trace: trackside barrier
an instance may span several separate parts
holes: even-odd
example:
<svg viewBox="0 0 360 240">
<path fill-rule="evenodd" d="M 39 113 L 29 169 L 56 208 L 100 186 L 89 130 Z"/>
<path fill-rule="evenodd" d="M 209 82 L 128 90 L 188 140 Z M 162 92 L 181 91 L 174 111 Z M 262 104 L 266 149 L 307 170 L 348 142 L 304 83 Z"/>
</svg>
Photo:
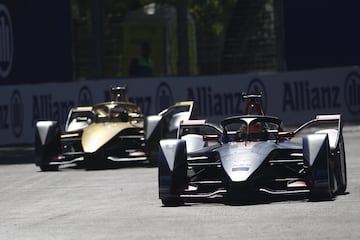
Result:
<svg viewBox="0 0 360 240">
<path fill-rule="evenodd" d="M 300 124 L 320 114 L 342 114 L 344 122 L 360 122 L 360 69 L 356 67 L 342 67 L 344 68 L 324 69 L 294 72 L 212 76 L 190 77 L 172 77 L 94 80 L 65 83 L 51 83 L 31 85 L 8 85 L 0 87 L 0 145 L 25 144 L 32 144 L 34 140 L 34 125 L 39 120 L 57 120 L 63 128 L 70 107 L 89 105 L 110 100 L 109 86 L 128 84 L 129 90 L 129 99 L 140 106 L 146 115 L 156 113 L 179 100 L 196 100 L 198 104 L 199 117 L 207 119 L 211 122 L 217 122 L 225 117 L 233 115 L 241 115 L 245 105 L 241 98 L 242 92 L 263 92 L 263 108 L 267 114 L 277 116 L 283 119 L 285 125 L 295 125 Z"/>
</svg>

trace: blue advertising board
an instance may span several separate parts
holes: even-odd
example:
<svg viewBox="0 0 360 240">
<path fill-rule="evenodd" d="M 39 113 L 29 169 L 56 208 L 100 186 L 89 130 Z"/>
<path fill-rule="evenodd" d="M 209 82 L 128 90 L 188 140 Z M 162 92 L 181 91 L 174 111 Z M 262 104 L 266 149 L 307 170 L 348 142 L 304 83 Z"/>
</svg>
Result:
<svg viewBox="0 0 360 240">
<path fill-rule="evenodd" d="M 296 127 L 314 118 L 319 114 L 341 114 L 343 121 L 356 123 L 360 122 L 360 67 L 349 67 L 289 72 L 275 73 L 261 73 L 187 77 L 153 77 L 150 82 L 148 78 L 139 78 L 103 79 L 57 83 L 25 84 L 1 86 L 0 91 L 0 139 L 0 145 L 9 145 L 32 144 L 35 138 L 35 125 L 37 121 L 44 120 L 58 121 L 63 130 L 70 109 L 76 106 L 90 106 L 101 102 L 110 100 L 110 87 L 127 85 L 129 89 L 129 100 L 140 107 L 145 116 L 155 114 L 174 104 L 176 101 L 191 100 L 195 101 L 197 106 L 197 117 L 217 124 L 226 117 L 244 114 L 245 103 L 242 99 L 242 92 L 254 93 L 263 92 L 262 104 L 264 112 L 269 115 L 278 117 L 284 121 L 285 127 Z"/>
<path fill-rule="evenodd" d="M 0 85 L 49 82 L 64 82 L 72 80 L 72 61 L 71 38 L 71 26 L 70 1 L 62 0 L 38 0 L 34 1 L 18 0 L 0 0 Z"/>
</svg>

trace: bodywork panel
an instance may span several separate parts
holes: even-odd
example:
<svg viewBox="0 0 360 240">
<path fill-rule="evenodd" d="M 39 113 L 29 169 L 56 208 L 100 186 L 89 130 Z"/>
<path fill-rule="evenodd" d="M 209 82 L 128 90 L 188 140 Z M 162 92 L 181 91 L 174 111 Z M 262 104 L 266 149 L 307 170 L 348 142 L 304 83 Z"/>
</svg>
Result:
<svg viewBox="0 0 360 240">
<path fill-rule="evenodd" d="M 129 128 L 142 128 L 141 124 L 134 125 L 127 122 L 122 122 L 120 123 L 98 123 L 91 125 L 84 129 L 82 134 L 81 141 L 83 148 L 84 152 L 91 153 L 96 151 L 108 142 L 117 135 L 120 134 L 122 130 Z"/>
</svg>

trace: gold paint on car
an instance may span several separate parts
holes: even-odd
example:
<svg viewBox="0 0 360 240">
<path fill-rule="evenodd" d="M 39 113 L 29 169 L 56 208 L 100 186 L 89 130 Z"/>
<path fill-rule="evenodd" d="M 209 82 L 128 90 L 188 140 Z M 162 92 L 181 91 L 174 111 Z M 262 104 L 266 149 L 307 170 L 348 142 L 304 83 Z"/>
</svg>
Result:
<svg viewBox="0 0 360 240">
<path fill-rule="evenodd" d="M 108 142 L 120 132 L 125 129 L 137 127 L 143 127 L 143 123 L 138 123 L 134 124 L 127 122 L 105 122 L 103 123 L 96 123 L 89 126 L 83 130 L 82 138 L 81 140 L 84 152 L 91 153 L 95 152 L 101 147 Z"/>
</svg>

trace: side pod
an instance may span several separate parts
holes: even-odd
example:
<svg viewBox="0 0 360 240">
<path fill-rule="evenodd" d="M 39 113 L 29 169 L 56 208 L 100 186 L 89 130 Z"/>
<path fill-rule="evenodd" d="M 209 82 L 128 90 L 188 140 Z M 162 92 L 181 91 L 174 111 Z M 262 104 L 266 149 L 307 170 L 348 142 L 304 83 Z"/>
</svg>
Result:
<svg viewBox="0 0 360 240">
<path fill-rule="evenodd" d="M 308 181 L 310 189 L 311 198 L 318 199 L 331 199 L 333 194 L 334 184 L 334 176 L 331 164 L 330 157 L 330 152 L 329 139 L 327 134 L 320 133 L 316 134 L 311 134 L 303 137 L 303 148 L 304 158 L 305 164 L 308 169 Z"/>
<path fill-rule="evenodd" d="M 49 171 L 58 169 L 58 165 L 51 165 L 50 163 L 52 159 L 58 156 L 61 150 L 60 136 L 61 132 L 59 123 L 52 121 L 40 121 L 36 123 L 35 140 L 35 164 L 40 167 L 41 171 Z"/>
<path fill-rule="evenodd" d="M 159 197 L 162 201 L 164 205 L 173 205 L 181 203 L 180 195 L 187 187 L 188 182 L 187 171 L 187 156 L 186 143 L 184 140 L 172 139 L 164 140 L 160 141 L 159 158 Z"/>
</svg>

